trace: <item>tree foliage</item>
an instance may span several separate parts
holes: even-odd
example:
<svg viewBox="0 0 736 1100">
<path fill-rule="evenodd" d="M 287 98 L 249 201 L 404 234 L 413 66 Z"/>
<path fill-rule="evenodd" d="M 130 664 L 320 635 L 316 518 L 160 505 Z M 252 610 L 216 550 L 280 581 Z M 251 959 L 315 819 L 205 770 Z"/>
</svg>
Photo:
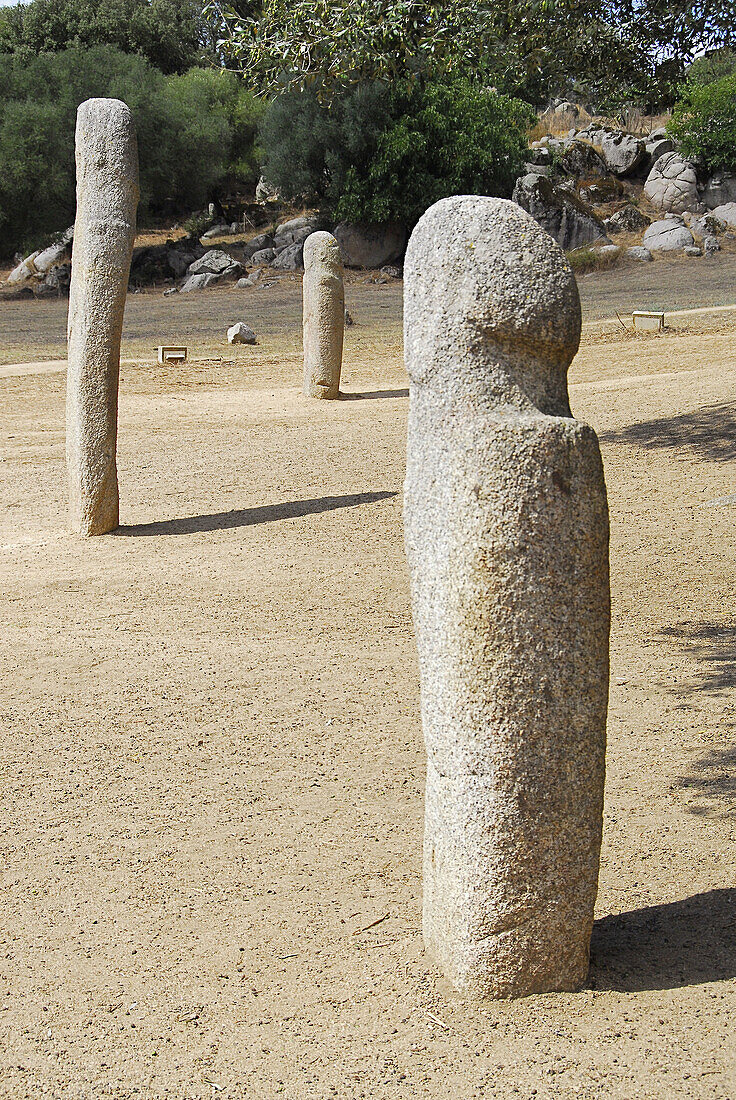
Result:
<svg viewBox="0 0 736 1100">
<path fill-rule="evenodd" d="M 203 33 L 202 6 L 199 0 L 33 0 L 8 9 L 0 23 L 0 53 L 13 53 L 29 61 L 40 53 L 61 51 L 71 47 L 113 46 L 125 53 L 138 54 L 164 73 L 182 72 L 199 63 Z"/>
<path fill-rule="evenodd" d="M 736 25 L 736 0 L 594 0 L 309 0 L 264 0 L 261 10 L 241 14 L 226 0 L 210 0 L 204 14 L 219 34 L 218 47 L 226 62 L 247 72 L 265 93 L 290 87 L 316 87 L 326 96 L 345 86 L 381 80 L 434 81 L 448 74 L 467 76 L 539 104 L 552 95 L 573 92 L 610 103 L 632 97 L 649 102 L 670 98 L 688 63 L 701 52 L 731 43 Z"/>
<path fill-rule="evenodd" d="M 72 49 L 27 60 L 17 56 L 0 56 L 0 250 L 7 255 L 71 224 L 75 209 L 74 135 L 77 105 L 89 97 L 109 97 L 124 99 L 135 117 L 139 150 L 142 216 L 157 212 L 187 210 L 204 203 L 215 187 L 229 175 L 252 175 L 255 169 L 254 134 L 260 110 L 245 93 L 241 83 L 233 74 L 197 69 L 181 76 L 166 77 L 142 58 L 103 46 L 90 50 Z"/>
</svg>

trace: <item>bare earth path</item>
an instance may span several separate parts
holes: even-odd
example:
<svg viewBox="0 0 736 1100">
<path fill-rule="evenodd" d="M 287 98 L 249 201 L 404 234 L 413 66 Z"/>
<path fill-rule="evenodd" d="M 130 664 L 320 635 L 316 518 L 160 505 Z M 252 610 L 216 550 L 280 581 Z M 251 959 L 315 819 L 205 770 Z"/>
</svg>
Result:
<svg viewBox="0 0 736 1100">
<path fill-rule="evenodd" d="M 736 886 L 733 869 L 736 828 L 734 508 L 707 502 L 736 495 L 736 319 L 727 313 L 682 317 L 665 336 L 647 338 L 591 328 L 571 373 L 573 409 L 600 432 L 611 504 L 614 626 L 605 840 L 590 989 L 480 1007 L 453 998 L 422 950 L 419 926 L 423 755 L 401 523 L 406 406 L 397 286 L 349 285 L 348 303 L 358 323 L 346 333 L 345 401 L 308 402 L 300 396 L 299 282 L 288 280 L 248 296 L 222 290 L 175 301 L 142 294 L 129 302 L 119 434 L 122 531 L 82 543 L 65 534 L 63 373 L 0 376 L 1 786 L 0 1095 L 14 1098 L 149 1100 L 190 1097 L 400 1100 L 496 1097 L 736 1100 Z M 653 305 L 657 294 L 682 310 L 733 302 L 734 263 L 725 257 L 698 289 L 691 266 L 645 265 L 650 285 L 627 292 L 618 271 L 581 282 L 589 320 Z M 2 302 L 1 363 L 62 358 L 64 303 Z M 146 365 L 155 343 L 188 340 L 193 360 L 182 369 Z M 232 349 L 222 342 L 226 326 L 239 318 L 256 322 L 259 347 Z"/>
</svg>

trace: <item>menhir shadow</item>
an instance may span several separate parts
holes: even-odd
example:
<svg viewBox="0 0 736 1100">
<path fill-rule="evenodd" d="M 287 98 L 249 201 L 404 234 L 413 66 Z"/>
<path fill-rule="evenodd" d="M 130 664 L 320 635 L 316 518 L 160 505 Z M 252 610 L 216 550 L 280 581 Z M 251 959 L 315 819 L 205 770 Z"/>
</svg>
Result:
<svg viewBox="0 0 736 1100">
<path fill-rule="evenodd" d="M 736 977 L 736 889 L 725 888 L 706 892 L 678 901 L 606 917 L 595 922 L 592 939 L 590 980 L 593 988 L 632 992 L 677 988 Z"/>
<path fill-rule="evenodd" d="M 409 394 L 408 388 L 401 388 L 399 389 L 391 389 L 363 392 L 341 392 L 340 398 L 346 400 L 368 400 L 386 398 L 408 398 Z"/>
<path fill-rule="evenodd" d="M 599 440 L 604 443 L 620 442 L 639 445 L 647 449 L 658 448 L 670 448 L 689 453 L 708 460 L 719 462 L 732 461 L 736 456 L 736 410 L 729 403 L 703 407 L 677 416 L 660 418 L 634 423 L 620 429 L 598 432 Z"/>
<path fill-rule="evenodd" d="M 390 499 L 397 495 L 397 491 L 381 491 L 294 501 L 240 510 L 133 525 L 121 525 L 115 533 L 123 536 L 179 535 L 230 529 L 283 520 Z"/>
</svg>

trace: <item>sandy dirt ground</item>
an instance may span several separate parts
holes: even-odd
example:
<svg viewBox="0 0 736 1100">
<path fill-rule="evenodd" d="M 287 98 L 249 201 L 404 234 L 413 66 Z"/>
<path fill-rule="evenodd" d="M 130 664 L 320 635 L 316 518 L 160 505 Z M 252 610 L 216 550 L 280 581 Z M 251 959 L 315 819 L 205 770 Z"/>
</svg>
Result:
<svg viewBox="0 0 736 1100">
<path fill-rule="evenodd" d="M 495 1097 L 736 1100 L 736 807 L 734 558 L 736 490 L 736 314 L 678 316 L 663 336 L 635 338 L 618 324 L 589 324 L 571 375 L 572 409 L 600 432 L 612 513 L 612 670 L 604 847 L 589 987 L 579 993 L 474 1005 L 453 995 L 421 948 L 420 917 L 424 753 L 401 521 L 407 393 L 401 358 L 400 284 L 350 283 L 347 301 L 357 323 L 347 332 L 344 401 L 312 403 L 300 397 L 300 283 L 287 278 L 269 289 L 184 296 L 134 295 L 127 312 L 120 412 L 121 530 L 86 542 L 65 534 L 64 375 L 60 368 L 0 375 L 1 792 L 0 1095 L 12 1098 L 399 1100 Z M 644 265 L 581 279 L 587 322 L 657 305 L 681 310 L 735 302 L 735 259 Z M 63 357 L 64 302 L 1 302 L 0 363 L 43 363 Z M 183 369 L 153 366 L 151 347 L 184 339 L 192 357 Z M 255 348 L 228 348 L 223 333 L 238 318 L 254 324 L 261 341 Z"/>
</svg>

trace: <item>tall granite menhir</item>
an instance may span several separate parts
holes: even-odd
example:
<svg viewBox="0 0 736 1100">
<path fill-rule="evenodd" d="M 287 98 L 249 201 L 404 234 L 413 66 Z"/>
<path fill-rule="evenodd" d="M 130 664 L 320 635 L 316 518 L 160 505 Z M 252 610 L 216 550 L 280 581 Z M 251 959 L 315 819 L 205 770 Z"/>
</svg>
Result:
<svg viewBox="0 0 736 1100">
<path fill-rule="evenodd" d="M 91 99 L 78 106 L 76 133 L 77 209 L 74 236 L 68 325 L 67 434 L 66 441 L 71 527 L 82 536 L 103 534 L 118 527 L 119 513 L 116 456 L 120 347 L 123 317 L 134 240 L 138 195 L 138 163 L 135 130 L 129 107 L 115 99 Z"/>
<path fill-rule="evenodd" d="M 411 385 L 405 507 L 405 529 L 419 657 L 423 723 L 428 759 L 425 830 L 423 927 L 426 947 L 457 989 L 473 996 L 506 997 L 579 988 L 586 980 L 601 845 L 609 639 L 608 513 L 601 458 L 594 431 L 571 417 L 565 376 L 580 341 L 581 317 L 576 282 L 561 250 L 533 219 L 512 202 L 489 198 L 453 197 L 430 207 L 412 234 L 405 265 L 405 350 Z"/>
<path fill-rule="evenodd" d="M 342 263 L 339 246 L 335 238 L 327 232 L 317 232 L 310 235 L 305 242 L 303 256 L 304 267 L 303 300 L 304 393 L 312 398 L 337 399 L 339 394 L 344 334 L 344 292 Z"/>
</svg>

